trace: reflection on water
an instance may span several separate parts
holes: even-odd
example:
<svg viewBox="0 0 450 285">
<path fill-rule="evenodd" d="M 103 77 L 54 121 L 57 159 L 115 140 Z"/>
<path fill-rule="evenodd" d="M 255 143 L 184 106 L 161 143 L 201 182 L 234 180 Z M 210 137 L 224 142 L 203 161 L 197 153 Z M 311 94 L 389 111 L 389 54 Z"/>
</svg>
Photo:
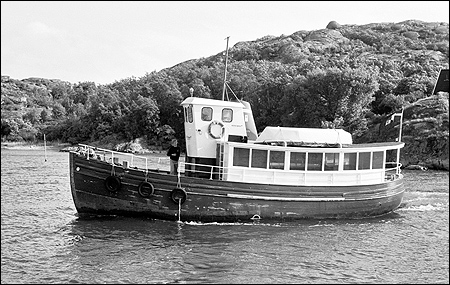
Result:
<svg viewBox="0 0 450 285">
<path fill-rule="evenodd" d="M 42 153 L 37 151 L 15 151 L 2 149 L 2 251 L 2 283 L 444 283 L 448 284 L 449 278 L 448 224 L 449 210 L 448 172 L 428 171 L 404 171 L 406 189 L 405 198 L 400 208 L 394 212 L 377 218 L 354 220 L 309 220 L 281 223 L 266 223 L 262 221 L 251 223 L 182 223 L 136 218 L 114 217 L 78 218 L 70 193 L 68 177 L 68 153 L 48 152 L 48 161 L 44 163 Z"/>
</svg>

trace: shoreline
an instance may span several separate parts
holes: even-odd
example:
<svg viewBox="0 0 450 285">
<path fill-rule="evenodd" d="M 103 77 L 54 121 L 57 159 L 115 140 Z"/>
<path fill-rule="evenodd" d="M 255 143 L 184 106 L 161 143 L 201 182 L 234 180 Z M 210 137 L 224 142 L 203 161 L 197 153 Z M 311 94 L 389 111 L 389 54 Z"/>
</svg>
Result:
<svg viewBox="0 0 450 285">
<path fill-rule="evenodd" d="M 54 144 L 56 143 L 50 143 L 44 146 L 44 143 L 37 143 L 31 144 L 33 143 L 13 142 L 2 142 L 1 144 L 1 148 L 4 149 L 34 149 L 55 148 L 64 148 L 68 146 L 70 146 L 70 144 L 66 143 Z"/>
<path fill-rule="evenodd" d="M 41 150 L 48 149 L 62 151 L 66 151 L 72 146 L 68 143 L 51 143 L 44 147 L 43 143 L 41 144 L 34 144 L 19 142 L 1 142 L 1 149 L 26 150 Z M 436 170 L 449 171 L 449 169 L 445 167 L 437 167 L 431 163 L 429 164 L 426 163 L 422 164 L 415 164 L 403 165 L 402 169 L 414 170 L 423 171 L 432 170 Z M 166 152 L 159 150 L 147 150 L 142 153 L 136 153 L 136 155 L 142 155 L 151 154 L 160 155 Z"/>
<path fill-rule="evenodd" d="M 1 142 L 1 149 L 22 150 L 40 150 L 49 149 L 53 151 L 68 152 L 72 148 L 77 148 L 77 146 L 72 146 L 67 143 L 62 143 L 54 144 L 56 143 L 51 143 L 45 146 L 43 144 L 34 144 L 18 142 Z M 164 155 L 166 151 L 164 150 L 154 150 L 144 149 L 143 153 L 135 153 L 135 155 Z M 122 152 L 126 154 L 128 152 Z"/>
<path fill-rule="evenodd" d="M 55 150 L 60 150 L 69 146 L 71 145 L 67 143 L 47 143 L 45 147 L 43 143 L 35 143 L 13 142 L 2 142 L 1 145 L 1 149 L 23 150 L 42 150 L 46 149 Z"/>
</svg>

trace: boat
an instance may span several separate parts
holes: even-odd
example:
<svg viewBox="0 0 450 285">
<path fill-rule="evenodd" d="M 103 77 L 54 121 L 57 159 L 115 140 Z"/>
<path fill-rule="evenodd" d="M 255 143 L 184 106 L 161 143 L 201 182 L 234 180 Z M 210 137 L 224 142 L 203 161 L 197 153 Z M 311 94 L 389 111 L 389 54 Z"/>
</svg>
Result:
<svg viewBox="0 0 450 285">
<path fill-rule="evenodd" d="M 101 216 L 105 215 L 134 216 L 183 222 L 230 222 L 289 221 L 301 219 L 353 219 L 379 216 L 392 212 L 401 205 L 405 190 L 401 170 L 400 151 L 404 146 L 400 136 L 396 141 L 359 144 L 354 144 L 350 133 L 342 129 L 304 128 L 269 126 L 258 134 L 250 104 L 237 98 L 232 100 L 202 98 L 196 97 L 192 94 L 181 103 L 184 113 L 184 126 L 186 147 L 185 158 L 181 161 L 176 174 L 170 174 L 163 160 L 153 161 L 151 157 L 99 148 L 80 143 L 78 149 L 69 151 L 70 184 L 73 200 L 79 216 Z M 402 117 L 400 113 L 400 134 Z"/>
</svg>

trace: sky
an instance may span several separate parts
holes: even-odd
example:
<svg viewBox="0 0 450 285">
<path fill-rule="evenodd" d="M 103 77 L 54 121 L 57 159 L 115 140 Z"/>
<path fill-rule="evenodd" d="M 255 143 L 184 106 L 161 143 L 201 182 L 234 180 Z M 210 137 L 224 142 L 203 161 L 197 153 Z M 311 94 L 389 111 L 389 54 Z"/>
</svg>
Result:
<svg viewBox="0 0 450 285">
<path fill-rule="evenodd" d="M 301 30 L 310 31 L 324 29 L 331 20 L 343 25 L 363 25 L 373 23 L 396 23 L 408 20 L 418 20 L 426 22 L 449 22 L 449 1 L 1 1 L 1 74 L 19 80 L 34 77 L 57 79 L 74 83 L 89 81 L 99 84 L 107 84 L 133 77 L 139 78 L 148 73 L 170 67 L 192 59 L 205 58 L 225 51 L 229 36 L 229 48 L 242 41 L 251 41 L 267 36 L 289 35 Z"/>
</svg>

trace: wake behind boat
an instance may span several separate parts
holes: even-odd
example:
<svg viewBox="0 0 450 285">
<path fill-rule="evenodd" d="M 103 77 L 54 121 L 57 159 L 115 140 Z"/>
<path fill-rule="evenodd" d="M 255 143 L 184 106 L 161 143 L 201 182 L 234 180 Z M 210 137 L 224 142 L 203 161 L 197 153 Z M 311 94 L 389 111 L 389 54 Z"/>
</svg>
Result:
<svg viewBox="0 0 450 285">
<path fill-rule="evenodd" d="M 400 167 L 400 150 L 404 145 L 402 141 L 381 143 L 353 144 L 351 134 L 341 129 L 330 129 L 267 127 L 258 135 L 249 103 L 241 100 L 230 101 L 201 98 L 190 96 L 183 101 L 186 153 L 185 162 L 181 162 L 176 175 L 171 174 L 161 166 L 151 167 L 148 158 L 80 144 L 78 151 L 70 151 L 69 156 L 71 189 L 74 202 L 79 215 L 112 215 L 143 216 L 156 219 L 205 222 L 230 222 L 260 220 L 290 220 L 312 218 L 358 218 L 382 215 L 393 211 L 401 204 L 404 192 L 403 179 Z"/>
</svg>

